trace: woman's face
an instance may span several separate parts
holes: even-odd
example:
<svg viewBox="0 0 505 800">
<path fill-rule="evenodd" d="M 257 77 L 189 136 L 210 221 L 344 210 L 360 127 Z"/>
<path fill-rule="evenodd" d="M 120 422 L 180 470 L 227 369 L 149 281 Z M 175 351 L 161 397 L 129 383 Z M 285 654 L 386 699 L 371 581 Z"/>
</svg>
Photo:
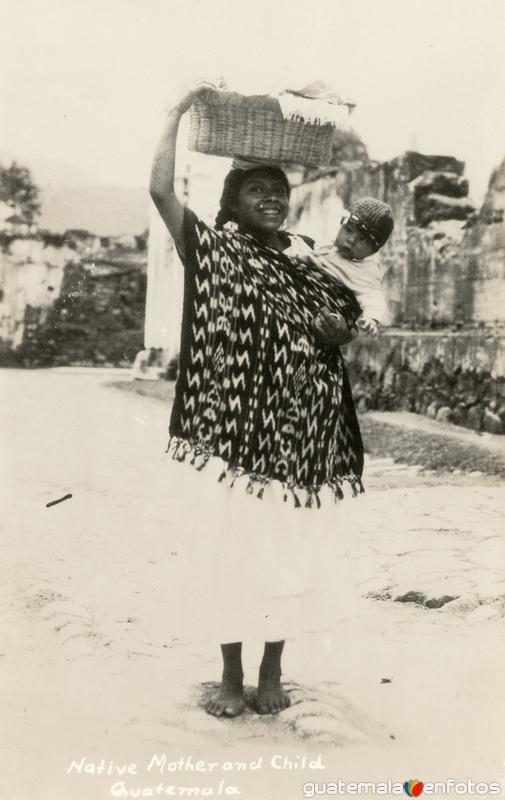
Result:
<svg viewBox="0 0 505 800">
<path fill-rule="evenodd" d="M 289 202 L 288 192 L 285 183 L 277 176 L 265 170 L 256 172 L 245 179 L 239 191 L 236 205 L 232 210 L 236 213 L 240 229 L 244 231 L 259 232 L 270 232 L 278 230 L 287 217 Z"/>
</svg>

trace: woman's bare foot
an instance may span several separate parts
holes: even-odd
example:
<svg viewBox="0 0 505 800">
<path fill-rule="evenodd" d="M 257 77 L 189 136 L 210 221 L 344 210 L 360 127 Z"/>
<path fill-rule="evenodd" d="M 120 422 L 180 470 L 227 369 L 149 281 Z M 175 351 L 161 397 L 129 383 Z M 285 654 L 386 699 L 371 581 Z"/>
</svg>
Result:
<svg viewBox="0 0 505 800">
<path fill-rule="evenodd" d="M 208 713 L 215 716 L 235 717 L 242 713 L 245 707 L 245 701 L 243 687 L 243 672 L 241 660 L 241 643 L 221 644 L 224 666 L 221 686 L 218 692 L 210 699 L 205 708 Z"/>
<path fill-rule="evenodd" d="M 290 698 L 283 688 L 281 682 L 281 657 L 284 645 L 284 641 L 278 642 L 269 642 L 265 643 L 265 648 L 261 666 L 260 664 L 258 687 L 256 698 L 256 707 L 259 714 L 273 714 L 278 713 L 287 708 L 290 704 Z"/>
<path fill-rule="evenodd" d="M 209 714 L 219 717 L 223 716 L 228 717 L 234 717 L 240 715 L 243 711 L 245 707 L 245 700 L 242 685 L 236 685 L 224 679 L 219 690 L 208 702 L 205 709 Z"/>
<path fill-rule="evenodd" d="M 283 688 L 280 679 L 280 672 L 276 678 L 271 675 L 264 678 L 260 677 L 256 699 L 256 707 L 259 714 L 273 714 L 278 713 L 290 706 L 290 697 Z"/>
</svg>

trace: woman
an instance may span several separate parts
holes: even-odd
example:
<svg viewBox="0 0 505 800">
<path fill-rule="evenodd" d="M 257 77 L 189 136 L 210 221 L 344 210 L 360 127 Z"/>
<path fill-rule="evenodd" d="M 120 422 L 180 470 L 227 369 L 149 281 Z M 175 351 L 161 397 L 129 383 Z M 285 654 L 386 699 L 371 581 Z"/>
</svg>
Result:
<svg viewBox="0 0 505 800">
<path fill-rule="evenodd" d="M 214 605 L 224 664 L 221 688 L 207 706 L 208 713 L 235 717 L 244 710 L 241 625 L 265 623 L 265 649 L 259 672 L 256 707 L 260 713 L 277 713 L 290 704 L 281 683 L 282 625 L 287 626 L 290 599 L 304 596 L 313 555 L 324 557 L 324 528 L 314 511 L 325 495 L 341 498 L 344 481 L 351 485 L 354 493 L 361 491 L 362 444 L 341 353 L 327 343 L 344 344 L 353 337 L 351 330 L 360 310 L 350 292 L 288 255 L 300 255 L 307 243 L 280 230 L 288 212 L 289 186 L 284 172 L 271 166 L 232 171 L 227 178 L 215 229 L 207 226 L 180 203 L 173 190 L 177 131 L 181 117 L 201 91 L 219 88 L 212 81 L 198 81 L 185 91 L 171 109 L 153 162 L 150 191 L 156 206 L 174 240 L 186 271 L 179 378 L 170 426 L 170 449 L 175 460 L 189 460 L 201 473 L 197 502 L 192 504 L 185 542 L 188 568 L 199 596 L 207 573 L 220 594 Z M 228 221 L 236 222 L 237 231 L 221 230 Z M 201 564 L 199 580 L 195 581 L 198 559 Z M 208 537 L 212 543 L 202 561 Z M 334 509 L 330 509 L 331 523 L 335 527 Z"/>
</svg>

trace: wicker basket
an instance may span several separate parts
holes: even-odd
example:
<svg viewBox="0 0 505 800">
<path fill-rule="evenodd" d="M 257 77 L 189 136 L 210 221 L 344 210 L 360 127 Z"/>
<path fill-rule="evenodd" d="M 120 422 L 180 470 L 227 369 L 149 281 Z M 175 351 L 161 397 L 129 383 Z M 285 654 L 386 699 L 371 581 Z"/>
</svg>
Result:
<svg viewBox="0 0 505 800">
<path fill-rule="evenodd" d="M 245 96 L 230 92 L 218 91 L 209 91 L 196 100 L 191 107 L 191 123 L 188 149 L 207 154 L 229 157 L 238 156 L 245 158 L 266 160 L 276 162 L 294 162 L 306 165 L 323 166 L 330 164 L 335 128 L 330 124 L 320 125 L 284 119 L 278 101 L 268 96 Z"/>
</svg>

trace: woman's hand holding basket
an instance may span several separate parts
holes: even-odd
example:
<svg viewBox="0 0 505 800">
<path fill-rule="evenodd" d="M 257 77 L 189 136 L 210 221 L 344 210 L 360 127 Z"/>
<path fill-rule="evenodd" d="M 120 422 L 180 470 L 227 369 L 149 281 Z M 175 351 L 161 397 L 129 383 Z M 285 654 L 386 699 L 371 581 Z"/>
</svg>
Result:
<svg viewBox="0 0 505 800">
<path fill-rule="evenodd" d="M 195 99 L 206 91 L 223 89 L 225 85 L 222 78 L 212 79 L 204 78 L 200 78 L 185 84 L 181 85 L 175 94 L 173 99 L 167 108 L 168 111 L 177 111 L 181 115 L 188 111 Z"/>
</svg>

